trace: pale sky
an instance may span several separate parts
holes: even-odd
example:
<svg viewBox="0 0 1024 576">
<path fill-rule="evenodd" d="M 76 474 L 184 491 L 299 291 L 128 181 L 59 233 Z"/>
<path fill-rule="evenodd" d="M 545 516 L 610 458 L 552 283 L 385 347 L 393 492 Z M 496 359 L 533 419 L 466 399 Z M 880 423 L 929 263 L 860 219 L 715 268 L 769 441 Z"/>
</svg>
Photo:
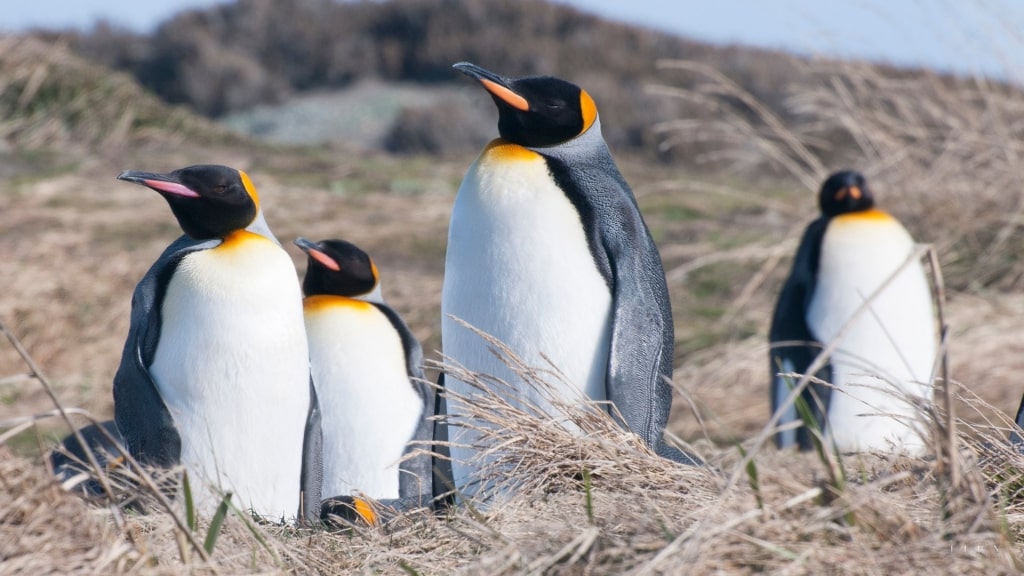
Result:
<svg viewBox="0 0 1024 576">
<path fill-rule="evenodd" d="M 981 73 L 1024 80 L 1024 1 L 1014 0 L 557 0 L 610 18 L 633 22 L 695 38 L 720 43 L 735 43 L 786 49 L 802 53 L 867 59 L 969 73 Z M 0 16 L 0 30 L 19 30 L 31 27 L 62 28 L 91 26 L 99 17 L 138 31 L 148 31 L 180 9 L 222 3 L 226 0 L 7 0 Z"/>
</svg>

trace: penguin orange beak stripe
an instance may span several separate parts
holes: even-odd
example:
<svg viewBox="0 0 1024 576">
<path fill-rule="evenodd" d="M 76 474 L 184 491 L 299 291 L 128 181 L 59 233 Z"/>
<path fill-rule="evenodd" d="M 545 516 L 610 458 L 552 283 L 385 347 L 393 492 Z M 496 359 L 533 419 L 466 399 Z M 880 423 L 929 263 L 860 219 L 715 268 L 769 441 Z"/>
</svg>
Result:
<svg viewBox="0 0 1024 576">
<path fill-rule="evenodd" d="M 198 198 L 200 195 L 182 184 L 172 182 L 156 180 L 142 180 L 141 183 L 155 190 L 180 196 Z"/>
<path fill-rule="evenodd" d="M 340 266 L 336 261 L 321 250 L 318 244 L 303 237 L 297 237 L 294 242 L 301 249 L 311 257 L 325 267 L 336 272 L 340 271 Z"/>
<path fill-rule="evenodd" d="M 174 181 L 163 175 L 154 173 L 133 171 L 124 171 L 116 179 L 122 180 L 144 185 L 156 191 L 190 198 L 197 198 L 201 196 L 198 193 L 178 182 Z"/>
<path fill-rule="evenodd" d="M 489 93 L 503 102 L 516 109 L 525 112 L 530 110 L 529 102 L 522 96 L 510 88 L 507 81 L 499 75 L 468 62 L 460 62 L 453 65 L 455 69 L 479 81 Z"/>
<path fill-rule="evenodd" d="M 309 250 L 307 253 L 322 265 L 331 270 L 336 272 L 340 271 L 340 265 L 335 260 L 318 250 Z"/>
<path fill-rule="evenodd" d="M 485 88 L 492 94 L 505 102 L 514 108 L 518 110 L 526 112 L 530 109 L 528 101 L 524 98 L 510 89 L 486 78 L 481 78 L 480 81 Z"/>
</svg>

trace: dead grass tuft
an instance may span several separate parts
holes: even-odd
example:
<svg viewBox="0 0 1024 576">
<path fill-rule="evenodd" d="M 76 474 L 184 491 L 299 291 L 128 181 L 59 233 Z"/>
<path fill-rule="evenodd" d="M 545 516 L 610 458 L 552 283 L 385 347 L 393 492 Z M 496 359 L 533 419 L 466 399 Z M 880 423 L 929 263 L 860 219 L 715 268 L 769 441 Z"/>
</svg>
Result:
<svg viewBox="0 0 1024 576">
<path fill-rule="evenodd" d="M 181 108 L 171 108 L 144 90 L 128 75 L 112 71 L 75 55 L 62 43 L 50 43 L 28 36 L 0 34 L 0 127 L 0 139 L 22 148 L 35 149 L 58 146 L 83 148 L 94 147 L 121 149 L 128 145 L 155 139 L 180 144 L 186 138 L 192 140 L 230 142 L 239 141 L 230 132 Z"/>
<path fill-rule="evenodd" d="M 759 482 L 726 483 L 743 461 L 733 448 L 709 448 L 701 453 L 714 467 L 682 467 L 654 456 L 638 439 L 623 432 L 599 405 L 562 406 L 567 418 L 587 433 L 580 437 L 534 408 L 491 393 L 459 415 L 486 431 L 491 463 L 483 475 L 503 487 L 514 487 L 488 508 L 462 507 L 437 517 L 418 514 L 399 516 L 379 527 L 330 532 L 258 525 L 232 514 L 208 563 L 181 551 L 179 528 L 164 512 L 139 517 L 113 508 L 93 508 L 60 489 L 39 466 L 1 451 L 0 542 L 11 543 L 0 555 L 0 571 L 7 573 L 251 573 L 272 571 L 325 573 L 539 573 L 648 574 L 721 571 L 749 573 L 766 571 L 868 573 L 912 572 L 1010 574 L 1022 568 L 1017 534 L 1024 532 L 1024 504 L 1010 496 L 1023 491 L 1024 457 L 1004 445 L 1008 421 L 963 426 L 959 464 L 970 490 L 946 490 L 932 460 L 867 454 L 845 459 L 850 480 L 840 492 L 822 482 L 825 472 L 812 455 L 764 450 L 753 455 Z M 494 343 L 513 370 L 541 388 L 558 374 L 550 368 L 527 367 Z M 443 369 L 485 391 L 494 379 L 453 366 Z"/>
</svg>

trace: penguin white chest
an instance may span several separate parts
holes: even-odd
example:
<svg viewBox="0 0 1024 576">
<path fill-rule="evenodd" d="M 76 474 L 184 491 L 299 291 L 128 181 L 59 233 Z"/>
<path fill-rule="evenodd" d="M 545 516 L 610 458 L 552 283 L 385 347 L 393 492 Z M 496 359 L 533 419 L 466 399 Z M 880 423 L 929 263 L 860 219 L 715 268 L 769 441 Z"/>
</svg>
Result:
<svg viewBox="0 0 1024 576">
<path fill-rule="evenodd" d="M 323 437 L 324 479 L 323 496 L 340 496 L 361 492 L 373 498 L 397 498 L 399 494 L 399 462 L 422 417 L 423 401 L 410 382 L 406 366 L 406 355 L 399 335 L 387 317 L 371 303 L 341 297 L 315 296 L 306 299 L 306 326 L 309 339 L 311 369 L 321 408 Z"/>
<path fill-rule="evenodd" d="M 566 382 L 553 382 L 556 394 L 564 400 L 605 399 L 605 374 L 609 355 L 611 298 L 610 289 L 595 265 L 578 211 L 550 176 L 545 160 L 534 152 L 509 144 L 491 145 L 468 171 L 458 193 L 450 224 L 442 302 L 442 328 L 444 353 L 469 368 L 517 383 L 509 369 L 491 353 L 483 340 L 447 317 L 451 314 L 504 342 L 529 365 L 544 367 L 546 355 L 565 377 Z M 549 404 L 531 390 L 522 391 L 527 398 L 543 407 Z"/>
<path fill-rule="evenodd" d="M 309 405 L 308 351 L 302 316 L 301 294 L 291 259 L 279 246 L 260 236 L 241 231 L 216 248 L 191 253 L 180 262 L 167 287 L 163 301 L 160 339 L 150 371 L 182 439 L 181 461 L 190 474 L 200 507 L 209 511 L 220 501 L 216 491 L 232 491 L 234 504 L 271 519 L 293 518 L 298 509 L 304 431 Z"/>
<path fill-rule="evenodd" d="M 923 268 L 919 262 L 912 262 L 901 271 L 858 318 L 853 320 L 832 358 L 833 383 L 840 388 L 832 393 L 829 410 L 829 428 L 838 446 L 843 450 L 892 449 L 919 451 L 924 445 L 916 432 L 918 412 L 914 402 L 931 400 L 932 393 L 928 384 L 936 352 L 935 330 L 931 293 Z M 914 249 L 914 241 L 900 223 L 879 210 L 836 217 L 830 223 L 822 240 L 817 283 L 807 317 L 808 325 L 815 336 L 826 345 L 836 338 L 861 305 L 898 270 Z"/>
</svg>

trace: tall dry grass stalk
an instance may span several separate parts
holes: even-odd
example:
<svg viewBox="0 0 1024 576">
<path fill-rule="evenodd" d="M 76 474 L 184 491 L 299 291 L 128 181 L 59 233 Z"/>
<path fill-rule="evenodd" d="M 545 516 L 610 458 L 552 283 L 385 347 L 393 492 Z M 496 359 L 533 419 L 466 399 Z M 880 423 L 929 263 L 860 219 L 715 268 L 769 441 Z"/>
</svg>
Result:
<svg viewBox="0 0 1024 576">
<path fill-rule="evenodd" d="M 896 213 L 920 241 L 935 243 L 951 286 L 957 289 L 1018 289 L 1024 282 L 1024 261 L 1014 256 L 1024 250 L 1024 188 L 1024 100 L 1019 89 L 980 77 L 953 78 L 926 71 L 899 71 L 865 63 L 830 61 L 808 61 L 800 81 L 791 88 L 786 111 L 793 117 L 785 122 L 740 86 L 716 70 L 696 61 L 661 61 L 657 64 L 665 73 L 666 83 L 648 87 L 650 92 L 686 102 L 691 116 L 661 123 L 654 128 L 662 137 L 663 148 L 698 142 L 705 151 L 699 160 L 748 173 L 778 173 L 808 191 L 808 206 L 814 206 L 813 194 L 829 172 L 843 168 L 857 168 L 869 178 L 883 207 Z M 695 89 L 673 88 L 671 78 L 681 75 L 698 79 Z"/>
</svg>

